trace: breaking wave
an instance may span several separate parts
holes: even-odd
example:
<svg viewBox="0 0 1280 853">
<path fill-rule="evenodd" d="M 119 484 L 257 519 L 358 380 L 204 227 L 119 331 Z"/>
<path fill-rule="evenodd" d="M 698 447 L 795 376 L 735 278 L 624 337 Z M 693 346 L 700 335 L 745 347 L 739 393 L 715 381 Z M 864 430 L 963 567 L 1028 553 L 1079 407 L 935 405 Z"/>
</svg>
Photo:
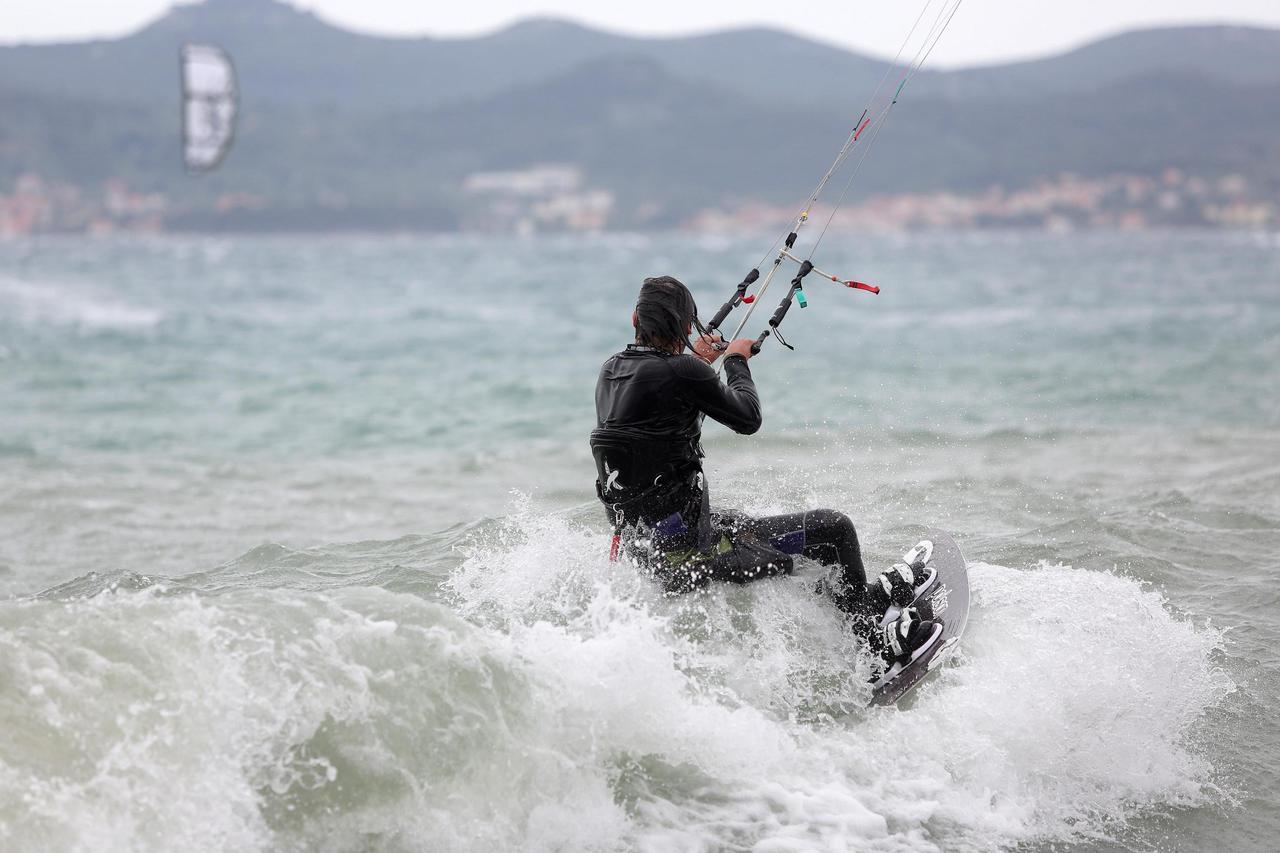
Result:
<svg viewBox="0 0 1280 853">
<path fill-rule="evenodd" d="M 867 661 L 834 610 L 812 594 L 815 566 L 793 576 L 679 599 L 663 598 L 631 569 L 605 561 L 603 537 L 560 516 L 522 511 L 460 545 L 424 537 L 417 556 L 390 542 L 406 576 L 412 559 L 439 559 L 430 549 L 463 549 L 455 569 L 411 594 L 412 581 L 379 576 L 379 585 L 309 585 L 305 574 L 201 575 L 167 586 L 136 575 L 0 605 L 0 847 L 10 849 L 173 850 L 974 850 L 1122 835 L 1137 814 L 1220 799 L 1212 767 L 1195 746 L 1206 715 L 1233 687 L 1219 665 L 1221 634 L 1173 613 L 1159 594 L 1124 576 L 1043 564 L 1018 568 L 973 563 L 974 610 L 961 654 L 902 708 L 865 709 Z"/>
<path fill-rule="evenodd" d="M 82 289 L 45 282 L 33 282 L 7 277 L 0 277 L 0 306 L 5 314 L 29 326 L 44 325 L 72 326 L 87 331 L 113 330 L 132 331 L 150 329 L 160 324 L 165 314 L 160 310 L 92 296 Z"/>
</svg>

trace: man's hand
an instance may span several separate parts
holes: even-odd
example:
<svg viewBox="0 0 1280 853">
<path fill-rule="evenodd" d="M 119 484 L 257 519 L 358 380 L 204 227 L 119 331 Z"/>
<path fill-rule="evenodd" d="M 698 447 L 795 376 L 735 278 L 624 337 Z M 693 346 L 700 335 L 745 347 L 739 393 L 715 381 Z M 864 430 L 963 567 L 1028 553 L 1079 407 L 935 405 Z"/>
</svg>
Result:
<svg viewBox="0 0 1280 853">
<path fill-rule="evenodd" d="M 732 355 L 740 355 L 749 360 L 753 355 L 752 348 L 756 340 L 749 338 L 738 338 L 729 343 L 725 353 L 726 357 Z"/>
<path fill-rule="evenodd" d="M 723 338 L 719 333 L 712 335 L 702 335 L 694 345 L 694 353 L 708 363 L 712 363 L 722 355 L 725 346 Z"/>
</svg>

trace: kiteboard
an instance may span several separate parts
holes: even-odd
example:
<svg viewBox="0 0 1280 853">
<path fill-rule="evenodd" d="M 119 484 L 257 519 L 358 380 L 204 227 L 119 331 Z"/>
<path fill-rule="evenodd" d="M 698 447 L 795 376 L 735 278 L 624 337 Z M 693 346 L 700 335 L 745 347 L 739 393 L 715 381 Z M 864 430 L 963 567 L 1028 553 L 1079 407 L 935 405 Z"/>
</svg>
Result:
<svg viewBox="0 0 1280 853">
<path fill-rule="evenodd" d="M 922 609 L 924 618 L 931 618 L 940 625 L 928 642 L 914 652 L 910 660 L 904 663 L 896 662 L 872 681 L 872 705 L 886 705 L 895 703 L 921 683 L 930 673 L 936 671 L 955 650 L 963 633 L 968 617 L 970 594 L 966 562 L 959 548 L 950 535 L 940 530 L 931 529 L 924 540 L 904 556 L 904 562 L 922 564 L 927 578 L 917 589 L 914 605 Z M 898 619 L 900 608 L 891 607 L 882 620 L 882 626 Z"/>
</svg>

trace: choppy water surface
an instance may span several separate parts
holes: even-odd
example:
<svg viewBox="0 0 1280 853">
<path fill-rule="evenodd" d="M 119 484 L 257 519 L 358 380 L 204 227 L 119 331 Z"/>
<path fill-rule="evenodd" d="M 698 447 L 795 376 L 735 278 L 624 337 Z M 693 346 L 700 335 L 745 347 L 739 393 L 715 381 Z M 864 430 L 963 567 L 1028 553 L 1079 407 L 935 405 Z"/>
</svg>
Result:
<svg viewBox="0 0 1280 853">
<path fill-rule="evenodd" d="M 752 365 L 765 402 L 766 428 L 749 439 L 707 430 L 714 498 L 757 512 L 832 505 L 855 517 L 874 566 L 892 559 L 926 522 L 954 530 L 972 563 L 975 606 L 961 656 L 901 709 L 865 710 L 867 661 L 832 609 L 811 594 L 815 572 L 671 601 L 626 568 L 610 565 L 586 447 L 596 369 L 627 337 L 630 306 L 641 276 L 669 272 L 689 281 L 708 316 L 769 242 L 675 237 L 43 241 L 0 243 L 0 730 L 0 848 L 18 850 L 1266 850 L 1279 830 L 1280 592 L 1280 242 L 1273 237 L 1180 234 L 1131 236 L 931 236 L 827 240 L 822 265 L 884 286 L 879 298 L 814 282 L 786 325 L 796 353 L 771 345 Z"/>
</svg>

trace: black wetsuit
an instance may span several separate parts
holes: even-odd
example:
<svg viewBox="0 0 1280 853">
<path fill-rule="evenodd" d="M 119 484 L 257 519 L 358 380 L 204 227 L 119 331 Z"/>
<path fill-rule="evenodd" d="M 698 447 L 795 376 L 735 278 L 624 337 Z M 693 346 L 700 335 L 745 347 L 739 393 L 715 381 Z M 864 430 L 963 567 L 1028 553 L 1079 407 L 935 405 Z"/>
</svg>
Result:
<svg viewBox="0 0 1280 853">
<path fill-rule="evenodd" d="M 715 581 L 745 582 L 792 571 L 792 556 L 798 554 L 842 567 L 844 590 L 832 590 L 843 607 L 858 611 L 866 597 L 865 575 L 855 528 L 844 514 L 826 509 L 755 519 L 739 513 L 712 511 L 701 463 L 701 418 L 704 414 L 742 434 L 752 434 L 762 425 L 760 404 L 746 359 L 740 356 L 725 357 L 723 384 L 711 366 L 692 354 L 674 355 L 649 347 L 633 345 L 604 362 L 596 390 L 597 426 L 590 439 L 597 467 L 597 491 L 616 533 L 626 536 L 628 551 L 652 568 L 670 592 L 682 592 Z"/>
</svg>

